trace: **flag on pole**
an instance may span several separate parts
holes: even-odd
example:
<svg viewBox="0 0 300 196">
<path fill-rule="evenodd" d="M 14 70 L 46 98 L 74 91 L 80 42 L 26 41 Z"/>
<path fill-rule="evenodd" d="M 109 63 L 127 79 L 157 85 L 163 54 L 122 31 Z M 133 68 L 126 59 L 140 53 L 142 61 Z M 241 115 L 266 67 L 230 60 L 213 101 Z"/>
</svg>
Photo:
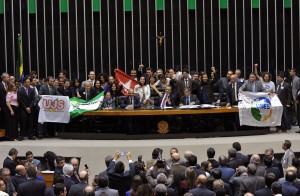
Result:
<svg viewBox="0 0 300 196">
<path fill-rule="evenodd" d="M 15 69 L 16 71 L 15 75 L 17 80 L 20 80 L 22 82 L 24 78 L 23 65 L 23 58 L 22 41 L 22 37 L 19 33 L 18 35 L 18 54 L 16 64 L 16 69 Z"/>
<path fill-rule="evenodd" d="M 84 112 L 97 110 L 98 109 L 101 102 L 103 102 L 104 95 L 104 91 L 103 91 L 95 97 L 93 99 L 86 101 L 85 100 L 74 97 L 70 99 L 70 107 L 69 109 L 70 115 L 73 119 L 74 118 L 83 114 Z"/>
<path fill-rule="evenodd" d="M 134 89 L 135 85 L 139 84 L 138 83 L 138 81 L 137 81 L 119 69 L 115 69 L 115 78 L 118 85 L 120 86 L 122 85 L 123 87 L 121 91 L 123 94 L 127 96 L 128 94 L 129 89 Z"/>
</svg>

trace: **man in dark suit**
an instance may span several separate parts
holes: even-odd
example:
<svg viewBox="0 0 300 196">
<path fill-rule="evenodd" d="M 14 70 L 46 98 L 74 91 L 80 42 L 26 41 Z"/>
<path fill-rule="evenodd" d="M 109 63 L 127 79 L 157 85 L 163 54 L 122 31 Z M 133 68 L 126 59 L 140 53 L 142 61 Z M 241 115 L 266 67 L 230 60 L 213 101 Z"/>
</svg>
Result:
<svg viewBox="0 0 300 196">
<path fill-rule="evenodd" d="M 197 97 L 196 95 L 191 94 L 191 92 L 190 87 L 189 89 L 188 87 L 184 89 L 184 95 L 181 97 L 179 106 L 186 105 L 199 105 L 200 103 L 200 102 Z"/>
<path fill-rule="evenodd" d="M 87 101 L 90 100 L 96 96 L 97 94 L 94 88 L 93 86 L 92 88 L 92 83 L 88 82 L 85 82 L 84 87 L 83 87 L 79 90 L 79 94 L 78 98 L 82 99 Z"/>
<path fill-rule="evenodd" d="M 57 175 L 64 175 L 63 168 L 65 164 L 65 158 L 62 156 L 57 156 L 56 160 L 57 164 L 56 168 L 55 166 L 54 174 L 53 185 L 57 183 L 55 180 Z"/>
<path fill-rule="evenodd" d="M 270 158 L 272 161 L 272 167 L 277 167 L 279 169 L 280 173 L 279 179 L 280 178 L 284 177 L 283 176 L 283 172 L 282 165 L 280 161 L 274 157 L 274 152 L 273 148 L 269 148 L 265 150 L 265 156 L 266 158 Z"/>
<path fill-rule="evenodd" d="M 106 193 L 107 195 L 114 196 L 119 196 L 118 190 L 112 189 L 111 189 L 108 187 L 109 183 L 109 179 L 107 175 L 103 174 L 99 174 L 98 181 L 98 188 L 96 192 L 95 193 L 96 196 L 100 195 L 102 193 Z"/>
<path fill-rule="evenodd" d="M 35 100 L 33 109 L 32 114 L 33 112 L 33 129 L 35 133 L 38 133 L 38 124 L 39 108 L 38 104 L 39 100 L 39 93 L 40 87 L 39 82 L 37 78 L 31 78 L 31 83 L 30 87 L 34 90 L 35 94 Z"/>
<path fill-rule="evenodd" d="M 124 99 L 123 100 L 120 106 L 123 109 L 130 110 L 137 109 L 141 107 L 140 98 L 137 96 L 135 94 L 133 89 L 129 89 L 128 94 L 128 96 Z"/>
<path fill-rule="evenodd" d="M 265 176 L 265 181 L 266 187 L 258 190 L 253 194 L 256 196 L 273 196 L 273 191 L 272 193 L 271 187 L 272 183 L 276 181 L 276 178 L 274 174 L 272 173 L 267 173 Z"/>
<path fill-rule="evenodd" d="M 8 158 L 7 156 L 3 163 L 3 168 L 8 168 L 10 171 L 10 175 L 13 176 L 15 175 L 15 171 L 16 167 L 15 159 L 17 158 L 18 152 L 15 148 L 14 148 L 10 149 L 10 150 L 8 154 Z"/>
<path fill-rule="evenodd" d="M 218 161 L 214 159 L 215 153 L 215 149 L 211 147 L 207 149 L 207 153 L 208 161 L 212 164 L 212 168 L 216 168 L 219 167 L 219 163 Z"/>
<path fill-rule="evenodd" d="M 229 165 L 227 166 L 235 170 L 237 168 L 240 166 L 244 165 L 243 161 L 240 159 L 236 158 L 236 149 L 232 148 L 228 149 L 228 151 L 229 161 L 227 165 Z"/>
<path fill-rule="evenodd" d="M 250 163 L 247 168 L 248 170 L 248 177 L 243 179 L 241 182 L 240 187 L 240 195 L 243 195 L 249 192 L 250 193 L 254 194 L 256 191 L 265 187 L 265 181 L 264 177 L 259 176 L 255 176 L 256 170 L 256 165 L 252 163 Z"/>
<path fill-rule="evenodd" d="M 197 164 L 197 156 L 193 155 L 190 155 L 188 158 L 189 167 L 193 168 L 195 170 L 196 176 L 196 177 L 202 174 L 205 175 L 207 174 L 203 171 L 204 170 L 198 169 Z"/>
<path fill-rule="evenodd" d="M 20 196 L 25 196 L 40 195 L 44 195 L 44 194 L 46 187 L 45 183 L 37 179 L 36 178 L 36 169 L 32 167 L 29 167 L 27 170 L 27 174 L 28 178 L 27 181 L 19 185 L 17 195 Z"/>
<path fill-rule="evenodd" d="M 72 196 L 84 196 L 84 190 L 86 186 L 87 188 L 88 184 L 88 172 L 83 170 L 79 174 L 80 179 L 80 183 L 72 185 L 70 189 L 69 195 Z"/>
<path fill-rule="evenodd" d="M 228 158 L 223 155 L 222 154 L 219 158 L 219 165 L 218 170 L 219 168 L 222 172 L 222 178 L 221 178 L 223 181 L 228 183 L 231 177 L 234 175 L 235 171 L 235 170 L 227 166 Z"/>
<path fill-rule="evenodd" d="M 56 87 L 54 87 L 54 78 L 51 76 L 49 76 L 46 80 L 45 84 L 40 87 L 39 93 L 39 97 L 41 97 L 43 95 L 61 95 L 58 91 Z M 55 123 L 48 123 L 40 124 L 39 122 L 38 127 L 38 139 L 42 139 L 44 137 L 50 137 L 50 135 L 53 136 L 55 135 L 54 124 Z M 49 133 L 48 131 L 49 129 Z"/>
<path fill-rule="evenodd" d="M 230 76 L 230 83 L 227 88 L 226 98 L 227 102 L 227 103 L 226 107 L 235 106 L 233 105 L 238 105 L 238 97 L 239 89 L 243 84 L 243 83 L 238 81 L 237 77 L 235 74 Z"/>
<path fill-rule="evenodd" d="M 277 81 L 276 92 L 278 97 L 282 104 L 283 108 L 282 118 L 281 123 L 280 129 L 284 132 L 291 129 L 291 112 L 292 96 L 292 92 L 291 85 L 288 83 L 284 81 L 284 73 L 282 72 L 280 72 L 277 77 Z"/>
<path fill-rule="evenodd" d="M 70 80 L 66 79 L 64 82 L 64 85 L 58 88 L 58 92 L 62 95 L 64 96 L 68 96 L 70 98 L 74 97 L 73 91 L 71 90 L 70 85 Z"/>
<path fill-rule="evenodd" d="M 22 141 L 24 136 L 25 136 L 26 130 L 28 134 L 28 139 L 32 140 L 36 139 L 34 135 L 33 124 L 33 111 L 35 100 L 35 93 L 34 89 L 30 88 L 30 79 L 26 79 L 24 82 L 23 87 L 20 88 L 17 93 L 18 100 L 20 111 L 20 135 L 18 139 L 20 141 Z"/>
<path fill-rule="evenodd" d="M 107 171 L 109 179 L 109 188 L 118 190 L 120 196 L 121 195 L 125 195 L 126 191 L 130 190 L 131 184 L 131 182 L 135 173 L 135 168 L 131 158 L 131 153 L 129 152 L 126 153 L 126 157 L 129 163 L 129 166 L 130 170 L 126 171 L 125 170 L 124 163 L 121 161 L 115 162 L 118 160 L 120 156 L 120 152 L 116 151 L 118 152 L 115 152 L 114 158 L 107 169 Z"/>
<path fill-rule="evenodd" d="M 211 76 L 214 76 L 210 80 L 207 73 L 202 74 L 202 77 L 201 82 L 199 88 L 198 94 L 198 98 L 201 104 L 210 104 L 215 101 L 220 102 L 220 101 L 222 97 L 222 93 L 219 93 L 217 100 L 215 100 L 213 87 L 216 81 L 215 75 L 215 70 L 216 69 L 212 68 L 213 72 L 212 70 Z M 222 90 L 222 85 L 218 85 L 219 90 L 217 91 L 221 92 Z"/>
<path fill-rule="evenodd" d="M 11 180 L 10 175 L 10 171 L 9 169 L 4 167 L 0 170 L 1 174 L 0 172 L 0 178 L 4 181 L 5 185 L 5 190 L 2 190 L 5 192 L 10 196 L 16 195 L 18 193 L 15 190 L 15 188 Z"/>
<path fill-rule="evenodd" d="M 275 175 L 275 179 L 276 181 L 280 178 L 281 174 L 279 168 L 275 166 L 272 166 L 272 159 L 268 157 L 264 157 L 265 172 L 266 174 L 269 173 L 273 173 Z"/>
<path fill-rule="evenodd" d="M 241 182 L 243 179 L 248 177 L 247 170 L 248 169 L 244 166 L 240 166 L 236 169 L 236 173 L 230 178 L 229 183 L 232 187 L 233 195 L 236 196 L 240 196 L 240 186 Z"/>
<path fill-rule="evenodd" d="M 178 85 L 179 95 L 182 96 L 184 95 L 184 92 L 186 88 L 189 88 L 191 92 L 197 89 L 194 89 L 197 87 L 194 81 L 190 78 L 189 77 L 189 72 L 188 70 L 184 70 L 183 73 L 183 77 L 178 81 Z"/>
<path fill-rule="evenodd" d="M 192 195 L 207 196 L 211 196 L 215 195 L 215 193 L 206 188 L 207 178 L 205 175 L 202 174 L 197 177 L 197 179 L 198 187 L 193 189 L 188 192 L 194 194 Z"/>
<path fill-rule="evenodd" d="M 66 164 L 63 166 L 64 182 L 65 186 L 66 184 L 67 191 L 68 193 L 72 185 L 76 184 L 75 183 L 71 178 L 72 174 L 73 176 L 73 171 L 74 169 L 72 165 L 70 164 Z"/>
<path fill-rule="evenodd" d="M 6 103 L 6 95 L 8 91 L 8 87 L 9 75 L 6 73 L 2 73 L 1 77 L 0 88 L 0 109 L 1 107 L 0 114 L 1 120 L 0 124 L 1 128 L 5 128 L 6 117 L 5 113 L 8 109 Z"/>
<path fill-rule="evenodd" d="M 16 192 L 18 189 L 19 184 L 20 184 L 24 182 L 26 182 L 26 170 L 24 166 L 22 165 L 18 165 L 16 168 L 16 172 L 15 176 L 11 176 L 10 178 L 12 183 L 14 185 Z"/>
<path fill-rule="evenodd" d="M 241 159 L 243 162 L 245 167 L 247 167 L 249 163 L 249 158 L 248 156 L 241 153 L 242 147 L 241 149 L 241 144 L 238 142 L 234 142 L 232 145 L 232 147 L 236 149 L 237 153 L 236 151 L 236 157 L 237 159 Z"/>
<path fill-rule="evenodd" d="M 179 189 L 180 183 L 182 179 L 181 178 L 185 172 L 186 168 L 186 167 L 180 164 L 180 155 L 178 153 L 174 153 L 171 155 L 173 164 L 172 165 L 170 169 L 170 173 L 174 174 L 173 175 L 173 185 L 174 189 L 178 191 Z"/>
<path fill-rule="evenodd" d="M 259 176 L 265 177 L 264 176 L 266 172 L 265 167 L 259 164 L 261 163 L 260 159 L 260 156 L 257 154 L 253 154 L 250 159 L 250 163 L 251 163 L 255 164 L 257 168 L 256 169 L 256 174 L 254 175 Z"/>
<path fill-rule="evenodd" d="M 161 109 L 166 108 L 164 107 L 172 106 L 172 107 L 176 106 L 176 101 L 174 95 L 171 94 L 172 90 L 172 87 L 169 85 L 167 85 L 165 89 L 165 93 L 164 93 L 161 98 L 160 96 L 156 104 L 158 107 L 159 105 Z"/>
<path fill-rule="evenodd" d="M 287 196 L 295 196 L 300 194 L 300 193 L 299 189 L 295 187 L 293 183 L 297 182 L 296 181 L 296 173 L 293 171 L 287 171 L 285 176 L 285 180 L 282 184 L 282 195 Z"/>
</svg>

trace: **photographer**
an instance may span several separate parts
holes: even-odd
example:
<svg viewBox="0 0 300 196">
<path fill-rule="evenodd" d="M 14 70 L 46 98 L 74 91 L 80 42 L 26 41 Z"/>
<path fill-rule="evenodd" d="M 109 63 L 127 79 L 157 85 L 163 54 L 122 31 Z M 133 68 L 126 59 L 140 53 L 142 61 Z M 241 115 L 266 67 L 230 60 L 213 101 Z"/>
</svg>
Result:
<svg viewBox="0 0 300 196">
<path fill-rule="evenodd" d="M 128 152 L 126 153 L 126 157 L 129 163 L 129 166 L 130 170 L 125 171 L 125 167 L 123 162 L 121 161 L 116 161 L 120 158 L 121 154 L 119 151 L 116 151 L 114 157 L 114 158 L 110 163 L 107 169 L 107 173 L 109 178 L 109 188 L 118 190 L 120 196 L 121 195 L 125 195 L 126 191 L 130 190 L 131 184 L 131 182 L 135 173 L 135 167 L 133 161 L 132 163 L 131 154 L 132 153 Z"/>
<path fill-rule="evenodd" d="M 167 180 L 166 184 L 167 186 L 171 186 L 173 182 L 173 174 L 171 174 L 170 169 L 166 164 L 165 160 L 160 157 L 162 156 L 159 156 L 154 166 L 150 167 L 150 168 L 147 172 L 146 177 L 148 181 L 149 184 L 153 187 L 155 187 L 157 184 L 157 179 L 156 181 L 157 176 L 161 173 L 163 173 L 167 176 Z"/>
</svg>

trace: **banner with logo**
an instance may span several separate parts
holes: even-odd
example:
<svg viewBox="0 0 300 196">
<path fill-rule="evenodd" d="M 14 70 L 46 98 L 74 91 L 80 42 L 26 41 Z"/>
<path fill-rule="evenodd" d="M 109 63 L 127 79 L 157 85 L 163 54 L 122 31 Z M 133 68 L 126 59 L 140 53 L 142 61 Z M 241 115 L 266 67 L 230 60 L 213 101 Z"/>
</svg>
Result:
<svg viewBox="0 0 300 196">
<path fill-rule="evenodd" d="M 104 95 L 104 91 L 92 99 L 88 101 L 84 100 L 74 97 L 70 99 L 70 106 L 69 111 L 72 118 L 74 118 L 78 116 L 83 114 L 84 112 L 96 110 L 98 109 L 101 102 L 103 102 Z"/>
<path fill-rule="evenodd" d="M 69 97 L 67 96 L 59 96 L 47 95 L 43 95 L 38 104 L 40 108 L 38 122 L 42 123 L 47 122 L 48 122 L 69 123 L 70 119 L 69 109 L 70 105 Z"/>
<path fill-rule="evenodd" d="M 118 85 L 123 87 L 121 91 L 123 94 L 127 96 L 128 94 L 129 89 L 134 89 L 135 85 L 139 84 L 138 83 L 138 81 L 137 81 L 130 76 L 125 73 L 122 71 L 118 69 L 115 69 L 115 78 Z"/>
<path fill-rule="evenodd" d="M 241 100 L 239 103 L 239 113 L 240 125 L 244 125 L 262 127 L 273 126 L 277 126 L 281 125 L 281 120 L 283 109 L 283 107 L 279 99 L 275 93 L 270 95 L 266 93 L 258 92 L 260 93 L 245 92 L 245 91 L 239 94 L 239 100 Z"/>
</svg>

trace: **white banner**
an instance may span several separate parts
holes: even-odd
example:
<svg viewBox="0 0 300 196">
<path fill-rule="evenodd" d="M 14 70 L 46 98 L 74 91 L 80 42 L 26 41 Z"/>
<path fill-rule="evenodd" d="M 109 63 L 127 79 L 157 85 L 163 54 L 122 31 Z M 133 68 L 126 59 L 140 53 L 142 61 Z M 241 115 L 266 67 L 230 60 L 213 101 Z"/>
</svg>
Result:
<svg viewBox="0 0 300 196">
<path fill-rule="evenodd" d="M 245 91 L 239 94 L 239 100 L 241 100 L 239 103 L 239 113 L 240 125 L 244 125 L 260 127 L 277 126 L 281 125 L 281 120 L 283 109 L 282 105 L 279 99 L 276 94 L 258 93 L 254 93 Z"/>
<path fill-rule="evenodd" d="M 61 96 L 47 95 L 43 95 L 38 104 L 40 108 L 38 122 L 42 123 L 47 122 L 48 122 L 69 123 L 70 119 L 70 115 L 69 110 L 70 104 L 69 97 L 67 96 Z"/>
</svg>

